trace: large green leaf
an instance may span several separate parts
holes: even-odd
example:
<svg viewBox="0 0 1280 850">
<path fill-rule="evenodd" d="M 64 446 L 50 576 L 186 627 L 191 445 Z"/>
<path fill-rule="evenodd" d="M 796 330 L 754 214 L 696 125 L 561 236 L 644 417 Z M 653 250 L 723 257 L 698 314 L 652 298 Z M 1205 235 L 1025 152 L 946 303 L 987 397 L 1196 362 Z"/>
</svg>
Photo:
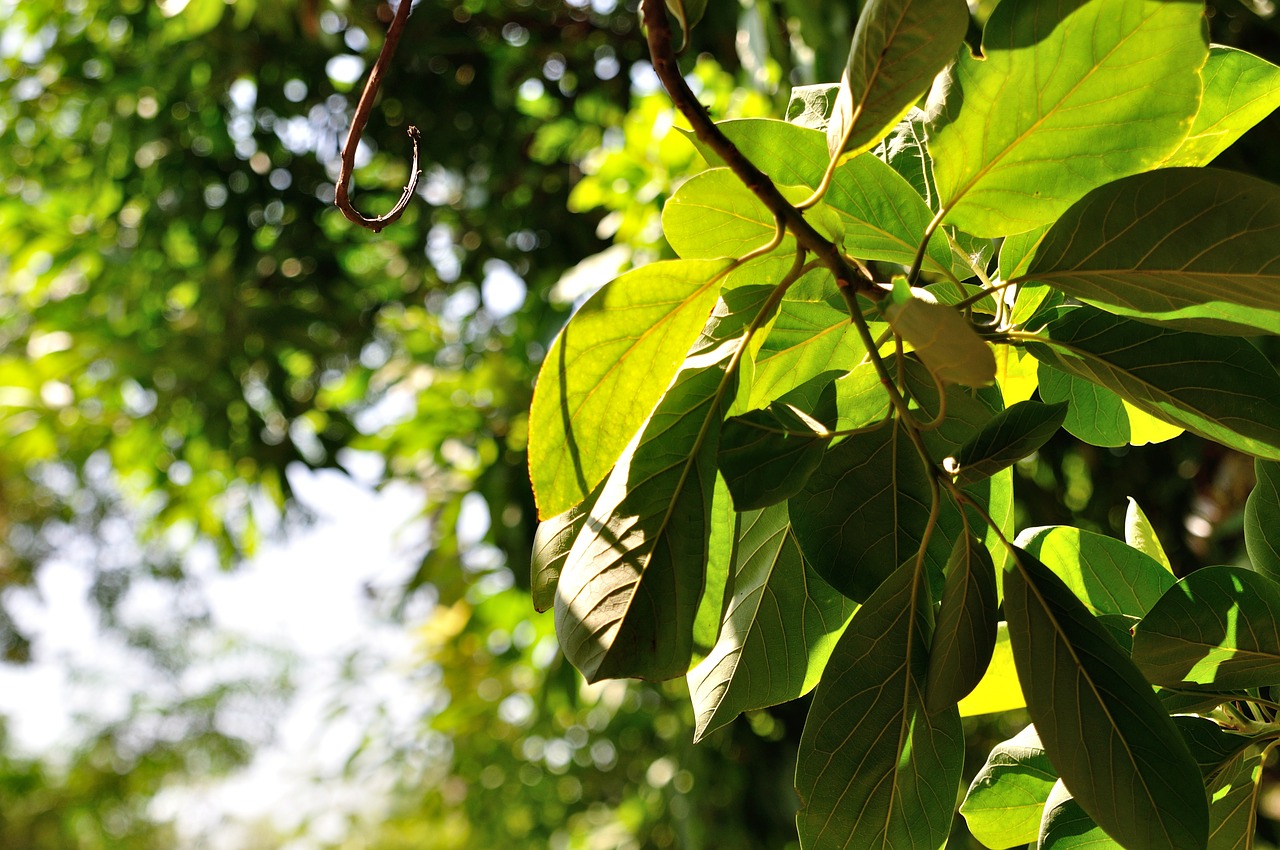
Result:
<svg viewBox="0 0 1280 850">
<path fill-rule="evenodd" d="M 958 483 L 967 484 L 989 477 L 1036 451 L 1059 429 L 1067 411 L 1065 405 L 1047 405 L 1025 400 L 1001 412 L 982 427 L 977 435 L 963 446 L 956 457 Z"/>
<path fill-rule="evenodd" d="M 1036 850 L 1126 850 L 1122 846 L 1104 832 L 1090 817 L 1073 797 L 1063 782 L 1059 779 L 1052 788 L 1044 805 L 1041 821 L 1039 825 Z"/>
<path fill-rule="evenodd" d="M 1084 442 L 1097 446 L 1142 445 L 1166 441 L 1182 433 L 1182 428 L 1155 417 L 1135 407 L 1107 388 L 1075 375 L 1061 371 L 1041 362 L 1037 368 L 1037 383 L 1041 397 L 1045 402 L 1067 404 L 1066 416 L 1063 422 L 1064 429 Z"/>
<path fill-rule="evenodd" d="M 830 209 L 838 215 L 844 251 L 861 259 L 910 265 L 933 213 L 908 182 L 878 158 L 868 153 L 841 164 L 835 171 L 830 188 L 815 211 Z M 829 162 L 823 133 L 776 120 L 739 119 L 717 123 L 721 130 L 759 168 L 779 185 L 817 187 Z M 923 270 L 944 274 L 949 274 L 955 261 L 943 239 L 931 244 L 922 265 Z M 719 164 L 718 159 L 704 150 L 709 162 Z"/>
<path fill-rule="evenodd" d="M 753 359 L 754 373 L 747 404 L 751 408 L 764 407 L 804 383 L 826 372 L 844 372 L 853 369 L 867 353 L 857 332 L 850 322 L 847 310 L 843 308 L 843 299 L 835 292 L 823 292 L 807 286 L 794 288 L 783 300 L 763 342 Z"/>
<path fill-rule="evenodd" d="M 558 515 L 584 499 L 604 477 L 661 398 L 718 299 L 719 278 L 727 263 L 702 261 L 659 262 L 628 273 L 610 283 L 588 300 L 556 339 L 541 368 L 530 411 L 529 434 L 530 474 L 541 518 Z"/>
<path fill-rule="evenodd" d="M 687 259 L 737 258 L 765 245 L 775 236 L 776 228 L 773 216 L 753 192 L 728 168 L 715 168 L 695 175 L 681 185 L 664 206 L 662 216 L 663 232 L 672 248 L 681 257 Z M 794 238 L 787 235 L 780 246 L 783 252 L 794 249 Z M 795 200 L 803 200 L 808 191 L 790 192 L 796 196 Z"/>
<path fill-rule="evenodd" d="M 1045 801 L 1057 781 L 1057 774 L 1046 754 L 1034 725 L 1028 725 L 1013 738 L 1002 742 L 992 748 L 985 763 L 972 782 L 959 809 L 973 837 L 992 850 L 1003 850 L 1036 841 Z"/>
<path fill-rule="evenodd" d="M 802 849 L 887 850 L 891 848 L 940 848 L 947 839 L 964 758 L 963 734 L 958 714 L 953 708 L 930 716 L 922 704 L 933 612 L 926 579 L 909 562 L 893 572 L 855 615 L 828 661 L 827 669 L 815 691 L 799 747 L 795 786 L 802 802 L 797 822 Z"/>
<path fill-rule="evenodd" d="M 786 505 L 775 506 L 738 515 L 733 592 L 719 640 L 707 657 L 687 674 L 696 721 L 695 737 L 699 739 L 745 711 L 774 705 L 800 696 L 815 687 L 829 656 L 856 606 L 807 568 L 791 529 Z"/>
<path fill-rule="evenodd" d="M 1140 618 L 1155 606 L 1176 580 L 1153 559 L 1123 542 L 1107 536 L 1068 526 L 1052 526 L 1025 530 L 1018 538 L 1018 544 L 1055 573 L 1090 612 L 1096 615 L 1117 614 Z"/>
<path fill-rule="evenodd" d="M 993 237 L 1026 231 L 1052 220 L 1094 187 L 1161 163 L 1187 135 L 1201 98 L 1200 68 L 1209 54 L 1201 3 L 1159 0 L 1002 0 L 992 13 L 984 30 L 981 61 L 962 49 L 950 73 L 949 88 L 930 129 L 929 146 L 935 160 L 935 178 L 948 221 L 975 235 Z"/>
<path fill-rule="evenodd" d="M 1246 502 L 1244 517 L 1244 534 L 1247 553 L 1254 569 L 1273 578 L 1280 579 L 1280 463 L 1272 460 L 1255 460 L 1256 483 Z"/>
<path fill-rule="evenodd" d="M 1213 45 L 1203 71 L 1204 91 L 1201 104 L 1189 135 L 1164 164 L 1168 166 L 1202 166 L 1208 164 L 1248 130 L 1280 106 L 1280 68 L 1249 52 L 1230 47 Z"/>
<path fill-rule="evenodd" d="M 1046 326 L 1045 333 L 1052 342 L 1027 342 L 1027 349 L 1042 362 L 1104 386 L 1142 410 L 1214 441 L 1262 457 L 1280 460 L 1280 376 L 1260 352 L 1244 340 L 1165 329 L 1098 311 L 1089 307 L 1077 307 Z"/>
<path fill-rule="evenodd" d="M 718 393 L 738 340 L 732 340 L 708 352 L 690 358 L 646 426 L 630 444 L 606 482 L 564 564 L 555 596 L 556 633 L 567 658 L 591 681 L 629 676 L 658 679 L 685 674 L 693 654 L 693 629 L 702 600 L 711 526 L 718 427 L 726 400 Z"/>
<path fill-rule="evenodd" d="M 929 516 L 931 492 L 926 470 L 899 421 L 894 419 L 871 431 L 852 436 L 828 450 L 824 460 L 799 493 L 790 500 L 792 523 L 807 559 L 819 575 L 850 598 L 863 601 L 902 563 L 915 557 Z M 925 559 L 931 579 L 940 588 L 944 565 L 962 525 L 958 509 L 945 499 L 937 526 L 929 540 Z"/>
<path fill-rule="evenodd" d="M 1132 176 L 1095 189 L 1065 212 L 1042 239 L 1023 278 L 1056 287 L 1068 294 L 1117 314 L 1202 332 L 1257 334 L 1280 332 L 1280 257 L 1275 250 L 1280 237 L 1280 187 L 1241 173 L 1199 168 L 1169 168 Z"/>
<path fill-rule="evenodd" d="M 1244 568 L 1222 566 L 1199 569 L 1186 577 L 1164 595 L 1135 629 L 1133 659 L 1154 684 L 1172 687 L 1212 686 L 1216 690 L 1258 687 L 1280 684 L 1280 583 Z"/>
<path fill-rule="evenodd" d="M 881 140 L 927 91 L 935 76 L 944 69 L 962 42 L 969 22 L 969 9 L 963 0 L 870 0 L 860 13 L 849 56 L 826 132 L 830 156 L 865 152 Z"/>
<path fill-rule="evenodd" d="M 931 713 L 950 709 L 973 690 L 983 677 L 991 659 L 997 637 L 998 610 L 997 583 L 991 556 L 981 542 L 970 534 L 963 534 L 956 541 L 946 566 L 946 580 L 933 636 L 926 687 L 926 706 Z"/>
<path fill-rule="evenodd" d="M 1107 833 L 1131 850 L 1166 850 L 1173 847 L 1203 847 L 1208 833 L 1208 813 L 1200 773 L 1186 745 L 1150 687 L 1102 625 L 1051 570 L 1021 549 L 1004 575 L 1004 603 L 1018 671 L 1030 712 L 1050 759 L 1083 808 Z"/>
<path fill-rule="evenodd" d="M 1002 621 L 997 626 L 996 640 L 991 660 L 983 677 L 973 691 L 960 702 L 959 708 L 962 718 L 1025 708 L 1026 703 L 1018 679 L 1006 622 Z"/>
</svg>

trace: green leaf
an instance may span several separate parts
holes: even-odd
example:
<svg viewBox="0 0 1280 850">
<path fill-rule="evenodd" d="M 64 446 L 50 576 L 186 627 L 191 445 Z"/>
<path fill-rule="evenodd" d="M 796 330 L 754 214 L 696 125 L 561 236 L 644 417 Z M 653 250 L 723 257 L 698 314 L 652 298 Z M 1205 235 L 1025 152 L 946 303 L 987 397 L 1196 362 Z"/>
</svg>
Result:
<svg viewBox="0 0 1280 850">
<path fill-rule="evenodd" d="M 1132 176 L 1095 189 L 1065 212 L 1043 238 L 1023 278 L 1056 287 L 1069 295 L 1121 315 L 1200 332 L 1247 334 L 1280 332 L 1280 256 L 1275 249 L 1280 236 L 1280 187 L 1244 174 L 1203 168 L 1170 168 Z"/>
<path fill-rule="evenodd" d="M 589 681 L 630 676 L 661 680 L 686 673 L 692 656 L 694 624 L 703 595 L 710 532 L 718 430 L 711 426 L 720 420 L 726 401 L 718 393 L 738 340 L 732 340 L 713 350 L 690 358 L 645 428 L 634 439 L 607 480 L 564 564 L 555 598 L 555 629 L 566 656 Z"/>
<path fill-rule="evenodd" d="M 708 537 L 704 587 L 702 597 L 699 602 L 692 629 L 693 649 L 692 659 L 695 664 L 707 656 L 718 641 L 721 628 L 733 590 L 733 564 L 736 542 L 737 515 L 727 486 L 722 476 L 716 476 L 708 518 Z"/>
<path fill-rule="evenodd" d="M 792 88 L 786 110 L 784 114 L 787 122 L 804 128 L 818 130 L 825 134 L 840 86 L 832 82 L 814 85 L 796 86 Z"/>
<path fill-rule="evenodd" d="M 820 576 L 853 600 L 864 600 L 902 563 L 915 556 L 929 516 L 931 492 L 927 473 L 900 423 L 896 418 L 871 431 L 851 436 L 828 450 L 824 460 L 798 495 L 790 499 L 792 523 L 806 558 Z M 958 509 L 945 499 L 937 525 L 925 553 L 929 574 L 940 588 L 944 565 L 962 525 Z"/>
<path fill-rule="evenodd" d="M 1026 400 L 1004 410 L 983 426 L 982 430 L 963 446 L 956 458 L 958 468 L 957 483 L 967 484 L 990 476 L 1038 450 L 1060 427 L 1067 413 L 1065 404 L 1046 405 Z"/>
<path fill-rule="evenodd" d="M 743 711 L 770 706 L 801 696 L 816 685 L 829 656 L 856 606 L 820 579 L 805 563 L 791 530 L 786 504 L 738 515 L 733 591 L 718 644 L 687 676 L 696 720 L 695 740 L 730 722 Z"/>
<path fill-rule="evenodd" d="M 925 201 L 928 207 L 933 208 L 936 200 L 936 190 L 933 185 L 932 170 L 933 166 L 925 142 L 926 132 L 923 112 L 916 110 L 909 113 L 885 139 L 873 151 L 873 155 L 885 162 L 907 182 Z"/>
<path fill-rule="evenodd" d="M 1179 147 L 1165 162 L 1164 166 L 1202 166 L 1208 164 L 1252 127 L 1280 106 L 1280 68 L 1249 52 L 1230 47 L 1213 45 L 1202 73 L 1204 89 L 1201 105 L 1189 134 Z"/>
<path fill-rule="evenodd" d="M 991 348 L 977 334 L 966 318 L 954 307 L 926 300 L 913 294 L 903 277 L 896 277 L 893 293 L 882 309 L 894 332 L 912 346 L 920 360 L 943 382 L 973 387 L 987 386 L 995 380 L 996 364 Z"/>
<path fill-rule="evenodd" d="M 781 302 L 778 313 L 754 358 L 754 375 L 747 403 L 750 408 L 764 407 L 799 386 L 826 372 L 846 372 L 856 367 L 866 353 L 860 337 L 851 323 L 842 298 L 834 291 L 824 292 L 809 288 L 794 288 Z"/>
<path fill-rule="evenodd" d="M 1256 833 L 1257 810 L 1263 774 L 1263 753 L 1259 747 L 1250 747 L 1236 754 L 1216 772 L 1207 787 L 1210 803 L 1211 824 L 1208 850 L 1253 850 Z"/>
<path fill-rule="evenodd" d="M 874 155 L 868 153 L 853 158 L 837 167 L 831 185 L 819 206 L 827 206 L 838 214 L 844 227 L 843 244 L 846 253 L 868 260 L 878 260 L 908 266 L 912 263 L 927 226 L 933 215 L 924 201 L 905 179 Z M 960 267 L 959 276 L 968 277 L 973 273 L 958 264 L 945 240 L 939 239 L 929 245 L 921 267 L 926 272 L 954 275 L 953 268 Z"/>
<path fill-rule="evenodd" d="M 992 747 L 985 763 L 974 778 L 959 808 L 973 837 L 992 850 L 1001 850 L 1034 842 L 1038 833 L 1044 804 L 1057 780 L 1057 775 L 1045 752 L 1034 725 L 1028 725 L 1014 737 Z"/>
<path fill-rule="evenodd" d="M 1104 313 L 1089 307 L 1078 307 L 1046 326 L 1047 341 L 1027 341 L 1026 348 L 1039 360 L 1110 389 L 1141 410 L 1219 443 L 1265 458 L 1280 459 L 1280 377 L 1265 357 L 1245 340 L 1170 330 Z"/>
<path fill-rule="evenodd" d="M 970 19 L 967 5 L 961 0 L 870 0 L 859 16 L 848 60 L 827 129 L 828 152 L 832 158 L 847 152 L 851 156 L 870 149 L 885 136 L 928 90 L 935 76 L 944 69 L 962 43 Z"/>
<path fill-rule="evenodd" d="M 1280 583 L 1244 568 L 1222 566 L 1199 569 L 1178 582 L 1150 611 L 1135 630 L 1133 659 L 1152 683 L 1170 687 L 1212 686 L 1216 689 L 1249 688 L 1280 684 Z"/>
<path fill-rule="evenodd" d="M 1228 761 L 1253 745 L 1253 740 L 1248 736 L 1228 731 L 1212 720 L 1202 717 L 1183 715 L 1172 718 L 1186 742 L 1203 775 L 1210 778 L 1214 777 Z"/>
<path fill-rule="evenodd" d="M 993 237 L 1026 231 L 1057 218 L 1068 206 L 1093 188 L 1161 163 L 1185 138 L 1200 102 L 1200 70 L 1208 55 L 1202 7 L 1198 3 L 1157 0 L 1065 0 L 1050 5 L 1038 0 L 1002 0 L 992 13 L 984 30 L 981 61 L 964 49 L 950 72 L 946 97 L 930 127 L 929 146 L 935 160 L 935 178 L 948 221 L 977 236 Z"/>
<path fill-rule="evenodd" d="M 843 229 L 841 238 L 845 252 L 861 259 L 882 261 L 906 265 L 911 264 L 933 213 L 909 183 L 878 158 L 868 153 L 841 164 L 833 175 L 832 184 L 815 210 L 835 210 Z M 717 123 L 718 128 L 759 168 L 779 185 L 817 188 L 829 163 L 824 134 L 781 121 L 761 119 L 739 119 Z M 944 240 L 930 245 L 921 267 L 927 272 L 950 274 L 954 260 Z M 719 163 L 712 153 L 707 161 Z"/>
<path fill-rule="evenodd" d="M 676 20 L 683 35 L 681 43 L 682 47 L 688 44 L 692 28 L 700 21 L 706 10 L 707 0 L 665 0 L 667 8 Z"/>
<path fill-rule="evenodd" d="M 1002 621 L 998 624 L 996 641 L 991 660 L 983 677 L 974 690 L 960 702 L 959 708 L 962 718 L 1025 708 L 1026 702 L 1018 679 L 1006 622 Z"/>
<path fill-rule="evenodd" d="M 950 709 L 973 690 L 982 678 L 991 659 L 996 639 L 998 616 L 997 582 L 991 556 L 979 540 L 967 533 L 957 539 L 946 566 L 946 580 L 933 636 L 925 691 L 926 706 L 931 714 Z"/>
<path fill-rule="evenodd" d="M 1001 245 L 998 263 L 998 271 L 1001 281 L 1013 281 L 1023 274 L 1033 258 L 1037 247 L 1051 226 L 1047 224 L 1031 230 L 1006 237 Z M 1027 313 L 1025 305 L 1022 312 Z"/>
<path fill-rule="evenodd" d="M 1068 526 L 1053 526 L 1027 529 L 1018 536 L 1017 543 L 1055 573 L 1090 612 L 1096 615 L 1117 614 L 1140 618 L 1155 606 L 1175 583 L 1174 577 L 1150 557 L 1114 538 Z"/>
<path fill-rule="evenodd" d="M 793 407 L 776 401 L 766 411 L 755 411 L 727 420 L 722 430 L 718 463 L 738 511 L 755 510 L 784 501 L 799 492 L 822 461 L 830 436 L 822 424 Z"/>
<path fill-rule="evenodd" d="M 774 216 L 729 168 L 716 168 L 695 175 L 685 182 L 665 204 L 662 215 L 663 232 L 672 248 L 683 259 L 737 258 L 769 243 L 776 233 Z M 782 240 L 781 251 L 794 250 L 794 238 L 789 235 Z"/>
<path fill-rule="evenodd" d="M 1122 399 L 1113 392 L 1090 381 L 1053 368 L 1042 362 L 1037 370 L 1039 393 L 1044 401 L 1057 405 L 1067 405 L 1063 427 L 1074 436 L 1090 445 L 1112 447 L 1127 445 L 1130 432 L 1126 410 Z"/>
<path fill-rule="evenodd" d="M 1259 459 L 1255 461 L 1256 483 L 1246 502 L 1244 517 L 1244 532 L 1247 554 L 1255 570 L 1270 577 L 1280 579 L 1280 462 Z"/>
<path fill-rule="evenodd" d="M 558 515 L 581 501 L 601 481 L 659 401 L 717 301 L 720 276 L 727 264 L 703 261 L 672 261 L 655 263 L 628 273 L 605 286 L 584 304 L 554 342 L 540 370 L 530 412 L 529 433 L 530 474 L 541 518 Z"/>
<path fill-rule="evenodd" d="M 1111 836 L 1131 850 L 1165 850 L 1172 847 L 1203 847 L 1208 832 L 1208 813 L 1199 771 L 1178 731 L 1148 685 L 1124 653 L 1061 579 L 1029 553 L 1020 550 L 1004 575 L 1004 603 L 1018 671 L 1030 712 L 1050 759 L 1085 811 Z"/>
<path fill-rule="evenodd" d="M 1067 414 L 1062 427 L 1084 442 L 1097 446 L 1141 445 L 1162 442 L 1182 433 L 1182 428 L 1159 419 L 1135 407 L 1110 390 L 1088 380 L 1055 369 L 1041 362 L 1037 368 L 1038 385 L 1041 398 L 1048 402 L 1068 404 Z"/>
<path fill-rule="evenodd" d="M 923 707 L 923 688 L 927 670 L 932 611 L 926 579 L 909 563 L 894 571 L 854 616 L 828 661 L 827 669 L 815 691 L 799 747 L 795 786 L 802 804 L 796 822 L 804 850 L 916 848 L 939 848 L 945 843 L 952 821 L 955 796 L 963 765 L 963 732 L 955 709 L 929 715 Z"/>
<path fill-rule="evenodd" d="M 553 608 L 556 588 L 562 568 L 574 541 L 586 521 L 588 502 L 583 502 L 563 513 L 540 523 L 535 532 L 532 557 L 531 593 L 535 610 L 541 613 Z"/>
<path fill-rule="evenodd" d="M 1129 497 L 1125 520 L 1125 542 L 1154 560 L 1172 575 L 1173 569 L 1166 553 L 1153 527 L 1138 503 L 1133 497 Z"/>
<path fill-rule="evenodd" d="M 1042 818 L 1038 828 L 1037 850 L 1126 850 L 1122 846 L 1105 833 L 1089 816 L 1073 797 L 1062 781 L 1058 780 L 1051 789 L 1043 808 Z"/>
</svg>

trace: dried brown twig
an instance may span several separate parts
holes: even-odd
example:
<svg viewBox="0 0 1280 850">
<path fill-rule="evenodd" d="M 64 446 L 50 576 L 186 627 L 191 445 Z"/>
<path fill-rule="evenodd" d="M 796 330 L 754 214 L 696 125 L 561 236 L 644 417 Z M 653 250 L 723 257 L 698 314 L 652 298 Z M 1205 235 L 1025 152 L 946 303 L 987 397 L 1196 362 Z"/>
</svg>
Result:
<svg viewBox="0 0 1280 850">
<path fill-rule="evenodd" d="M 412 141 L 411 175 L 399 199 L 391 210 L 382 216 L 369 218 L 356 210 L 350 201 L 349 190 L 357 148 L 382 83 L 382 78 L 396 49 L 411 9 L 411 0 L 400 0 L 383 45 L 358 102 L 347 139 L 341 153 L 341 165 L 335 193 L 335 204 L 350 221 L 377 232 L 399 219 L 407 207 L 416 189 L 420 174 L 420 132 L 416 126 L 410 125 L 407 132 Z"/>
</svg>

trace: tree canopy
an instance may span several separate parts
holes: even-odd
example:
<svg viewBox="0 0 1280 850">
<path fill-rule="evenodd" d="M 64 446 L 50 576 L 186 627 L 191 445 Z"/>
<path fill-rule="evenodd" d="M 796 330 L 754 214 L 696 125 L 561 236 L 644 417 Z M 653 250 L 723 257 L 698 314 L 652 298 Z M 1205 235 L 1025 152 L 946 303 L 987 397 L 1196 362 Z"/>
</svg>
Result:
<svg viewBox="0 0 1280 850">
<path fill-rule="evenodd" d="M 1098 825 L 1126 847 L 1160 846 L 1116 822 L 1158 823 L 1176 847 L 1242 823 L 1197 805 L 1192 785 L 1239 808 L 1272 738 L 1225 753 L 1222 730 L 1258 732 L 1271 718 L 1269 667 L 1231 660 L 1249 648 L 1216 640 L 1216 673 L 1191 664 L 1206 611 L 1258 623 L 1273 616 L 1276 429 L 1272 206 L 1280 164 L 1268 140 L 1280 91 L 1275 21 L 1260 4 L 1090 0 L 1073 4 L 932 2 L 669 4 L 678 56 L 652 58 L 637 4 L 421 0 L 413 9 L 357 153 L 352 198 L 369 215 L 388 210 L 410 175 L 408 124 L 422 128 L 422 180 L 401 220 L 374 235 L 333 208 L 341 143 L 393 11 L 386 4 L 310 0 L 69 3 L 0 3 L 0 576 L 6 589 L 29 587 L 74 536 L 102 546 L 87 562 L 104 623 L 141 578 L 183 583 L 192 552 L 212 550 L 229 569 L 307 516 L 291 495 L 289 468 L 344 468 L 355 451 L 378 455 L 385 479 L 421 487 L 432 545 L 404 593 L 434 600 L 422 654 L 449 700 L 422 719 L 427 764 L 404 760 L 383 822 L 352 829 L 364 846 L 401 846 L 429 835 L 443 846 L 591 846 L 782 846 L 798 836 L 801 847 L 865 846 L 855 810 L 879 814 L 880 798 L 836 791 L 832 742 L 910 725 L 913 743 L 879 759 L 911 805 L 889 809 L 889 835 L 915 830 L 1001 848 Z M 133 751 L 108 729 L 66 769 L 8 756 L 2 772 L 22 806 L 1 806 L 0 833 L 23 846 L 100 846 L 46 815 L 84 806 L 139 847 L 171 840 L 140 813 L 165 777 L 240 763 L 246 743 L 208 727 L 205 704 L 184 707 L 192 732 L 180 746 Z M 1093 717 L 1132 710 L 1111 733 L 1159 753 L 1131 761 L 1132 777 L 1169 780 L 1139 817 L 1113 761 L 1110 786 L 1066 755 L 1080 740 L 1043 720 L 1047 705 Z M 1093 687 L 1096 703 L 1059 703 L 1068 683 L 1046 674 L 1026 641 L 1046 622 L 1067 622 L 1052 645 Z M 992 814 L 1034 774 L 1035 820 L 1011 824 Z M 0 638 L 10 662 L 32 651 L 0 593 Z M 592 619 L 629 580 L 644 588 L 624 618 Z M 467 501 L 489 517 L 478 539 L 456 534 Z M 984 691 L 984 646 L 1006 679 Z M 732 151 L 763 173 L 774 195 L 752 182 Z M 674 682 L 582 685 L 634 674 Z M 1171 688 L 1221 696 L 1174 704 Z M 955 795 L 990 755 L 959 812 Z M 905 703 L 878 697 L 883 688 L 916 694 Z M 893 479 L 888 502 L 865 483 Z M 1098 800 L 1125 797 L 1111 821 Z M 133 766 L 108 784 L 110 759 Z"/>
</svg>

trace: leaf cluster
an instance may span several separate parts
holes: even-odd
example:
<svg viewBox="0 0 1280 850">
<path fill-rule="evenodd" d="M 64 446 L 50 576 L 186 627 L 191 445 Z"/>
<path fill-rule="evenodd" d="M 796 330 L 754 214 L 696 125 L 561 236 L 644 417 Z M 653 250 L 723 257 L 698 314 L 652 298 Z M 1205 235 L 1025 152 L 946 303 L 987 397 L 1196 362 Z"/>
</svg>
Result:
<svg viewBox="0 0 1280 850">
<path fill-rule="evenodd" d="M 686 181 L 665 204 L 663 232 L 679 258 L 638 268 L 604 285 L 557 337 L 540 371 L 530 415 L 530 472 L 542 525 L 534 555 L 534 604 L 553 613 L 561 649 L 587 679 L 687 677 L 700 737 L 746 711 L 813 694 L 795 772 L 802 848 L 943 847 L 951 829 L 964 758 L 962 716 L 1026 706 L 1034 725 L 994 750 L 960 807 L 974 835 L 990 846 L 1186 848 L 1250 846 L 1261 762 L 1280 736 L 1273 687 L 1280 684 L 1280 586 L 1275 573 L 1280 377 L 1253 339 L 1280 331 L 1280 188 L 1208 163 L 1280 103 L 1280 70 L 1247 52 L 1209 45 L 1199 2 L 1002 0 L 984 24 L 979 56 L 965 43 L 971 15 L 960 0 L 872 0 L 861 14 L 841 82 L 795 91 L 786 120 L 711 121 L 692 99 L 670 56 L 670 28 L 659 5 L 645 7 L 656 69 L 690 122 L 708 169 Z M 1162 441 L 1186 431 L 1257 458 L 1259 480 L 1245 518 L 1253 567 L 1212 567 L 1179 579 L 1135 501 L 1123 541 L 1068 526 L 1014 529 L 1012 468 L 1061 430 L 1101 447 Z"/>
</svg>

